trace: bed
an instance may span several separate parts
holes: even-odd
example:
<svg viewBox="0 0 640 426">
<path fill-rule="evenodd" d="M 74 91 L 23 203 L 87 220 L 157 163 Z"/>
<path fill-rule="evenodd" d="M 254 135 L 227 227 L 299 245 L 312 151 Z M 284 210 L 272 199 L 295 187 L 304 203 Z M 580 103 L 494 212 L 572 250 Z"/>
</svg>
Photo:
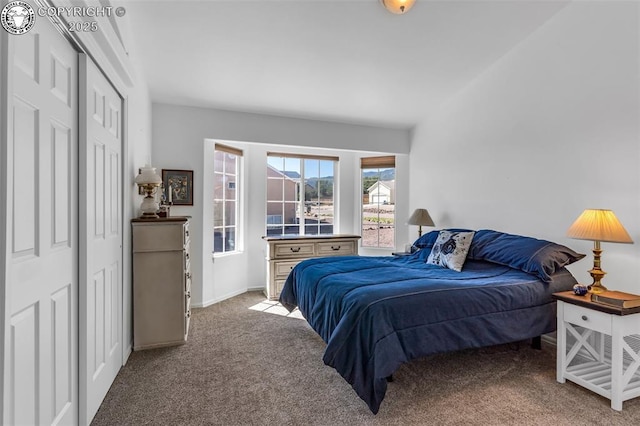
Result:
<svg viewBox="0 0 640 426">
<path fill-rule="evenodd" d="M 424 235 L 414 243 L 420 249 L 412 255 L 400 257 L 366 257 L 352 256 L 309 259 L 298 264 L 289 275 L 279 299 L 288 310 L 298 307 L 306 320 L 327 344 L 323 359 L 326 364 L 336 369 L 375 414 L 386 394 L 387 380 L 402 363 L 432 354 L 532 339 L 556 329 L 556 306 L 551 293 L 571 289 L 576 281 L 565 266 L 585 256 L 568 248 L 548 241 L 490 230 L 471 231 L 452 229 L 432 232 Z M 471 235 L 460 271 L 427 262 L 443 250 L 442 234 L 457 235 L 462 234 Z"/>
</svg>

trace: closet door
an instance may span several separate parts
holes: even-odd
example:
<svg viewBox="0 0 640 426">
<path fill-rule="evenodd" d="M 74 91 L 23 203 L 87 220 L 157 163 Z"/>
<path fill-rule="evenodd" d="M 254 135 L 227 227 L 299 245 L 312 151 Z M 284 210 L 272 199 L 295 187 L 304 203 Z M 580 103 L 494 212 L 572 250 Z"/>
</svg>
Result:
<svg viewBox="0 0 640 426">
<path fill-rule="evenodd" d="M 37 24 L 25 35 L 8 35 L 7 92 L 8 140 L 6 163 L 7 191 L 6 217 L 7 221 L 6 256 L 7 277 L 5 299 L 6 317 L 4 407 L 3 423 L 9 425 L 76 424 L 78 419 L 77 355 L 78 235 L 78 200 L 77 195 L 78 173 L 78 135 L 77 53 L 46 19 L 39 19 Z"/>
<path fill-rule="evenodd" d="M 90 423 L 122 365 L 122 263 L 123 259 L 122 236 L 122 100 L 117 92 L 87 55 L 80 54 L 80 176 L 80 203 L 82 207 L 80 215 L 80 286 L 79 300 L 80 338 L 80 424 Z"/>
</svg>

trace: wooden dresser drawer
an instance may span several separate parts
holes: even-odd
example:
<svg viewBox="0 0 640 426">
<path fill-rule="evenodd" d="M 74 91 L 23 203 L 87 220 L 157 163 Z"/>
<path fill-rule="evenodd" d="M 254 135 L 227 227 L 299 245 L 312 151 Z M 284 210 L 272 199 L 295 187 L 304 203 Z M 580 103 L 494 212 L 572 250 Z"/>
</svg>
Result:
<svg viewBox="0 0 640 426">
<path fill-rule="evenodd" d="M 276 277 L 282 277 L 286 278 L 294 267 L 302 260 L 297 260 L 295 261 L 282 261 L 274 262 L 274 272 Z"/>
<path fill-rule="evenodd" d="M 302 243 L 287 243 L 277 244 L 273 246 L 274 253 L 273 254 L 273 258 L 280 258 L 303 257 L 310 257 L 314 256 L 314 244 L 301 242 Z"/>
<path fill-rule="evenodd" d="M 356 241 L 337 241 L 335 242 L 326 242 L 318 243 L 317 246 L 318 251 L 317 256 L 350 255 L 356 253 Z"/>
</svg>

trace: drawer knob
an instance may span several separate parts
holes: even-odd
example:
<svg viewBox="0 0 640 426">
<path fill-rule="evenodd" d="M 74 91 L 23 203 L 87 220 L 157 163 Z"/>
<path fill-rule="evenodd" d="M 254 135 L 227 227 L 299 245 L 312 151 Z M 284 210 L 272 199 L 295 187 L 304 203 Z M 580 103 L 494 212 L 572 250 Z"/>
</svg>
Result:
<svg viewBox="0 0 640 426">
<path fill-rule="evenodd" d="M 588 319 L 589 318 L 585 315 L 582 315 L 581 319 L 584 321 L 587 321 Z"/>
<path fill-rule="evenodd" d="M 339 251 L 341 248 L 341 246 L 340 245 L 336 246 L 333 246 L 332 244 L 331 249 L 335 251 Z"/>
<path fill-rule="evenodd" d="M 295 247 L 297 248 L 292 247 L 290 248 L 291 252 L 296 253 L 298 253 L 301 249 L 301 247 Z"/>
</svg>

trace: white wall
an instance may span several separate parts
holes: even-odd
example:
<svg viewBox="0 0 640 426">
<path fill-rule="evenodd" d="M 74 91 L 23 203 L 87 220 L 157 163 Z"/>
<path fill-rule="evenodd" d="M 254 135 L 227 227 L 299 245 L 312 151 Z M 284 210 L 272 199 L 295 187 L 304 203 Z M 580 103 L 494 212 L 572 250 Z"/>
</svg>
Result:
<svg viewBox="0 0 640 426">
<path fill-rule="evenodd" d="M 471 83 L 435 115 L 416 126 L 411 146 L 411 208 L 427 207 L 438 227 L 489 228 L 552 240 L 586 253 L 588 257 L 569 268 L 580 282 L 591 283 L 591 278 L 586 271 L 592 267 L 591 242 L 566 238 L 566 230 L 585 208 L 607 208 L 613 210 L 634 239 L 635 245 L 604 243 L 602 267 L 608 274 L 603 281 L 609 288 L 640 293 L 640 139 L 639 4 L 634 2 L 574 2 L 556 15 L 538 30 Z"/>
<path fill-rule="evenodd" d="M 153 134 L 152 164 L 159 169 L 188 169 L 194 171 L 194 207 L 173 207 L 170 214 L 191 216 L 192 253 L 192 294 L 193 306 L 204 306 L 263 285 L 266 271 L 263 240 L 266 197 L 266 151 L 275 149 L 298 153 L 329 153 L 340 157 L 339 179 L 342 179 L 337 202 L 341 222 L 337 226 L 340 233 L 360 233 L 354 185 L 359 185 L 359 173 L 358 152 L 399 153 L 400 162 L 406 165 L 410 138 L 408 130 L 400 130 L 244 113 L 154 103 L 152 112 Z M 212 163 L 214 140 L 245 149 L 243 197 L 246 215 L 243 220 L 246 232 L 243 239 L 245 246 L 242 254 L 212 258 L 213 237 L 212 218 L 213 170 Z M 405 179 L 404 197 L 408 196 L 408 185 Z M 406 210 L 398 213 L 407 216 Z"/>
</svg>

